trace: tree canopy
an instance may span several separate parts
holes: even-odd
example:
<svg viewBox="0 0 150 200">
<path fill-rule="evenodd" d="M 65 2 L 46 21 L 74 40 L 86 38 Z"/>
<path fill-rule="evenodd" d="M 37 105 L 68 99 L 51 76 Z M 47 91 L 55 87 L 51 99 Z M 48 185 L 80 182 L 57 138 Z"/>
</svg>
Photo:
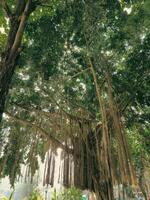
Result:
<svg viewBox="0 0 150 200">
<path fill-rule="evenodd" d="M 0 51 L 1 55 L 0 80 L 0 112 L 3 116 L 0 134 L 0 177 L 8 176 L 13 186 L 17 176 L 21 176 L 21 164 L 28 166 L 31 178 L 38 168 L 38 157 L 44 162 L 47 153 L 50 148 L 54 154 L 59 147 L 63 150 L 64 168 L 63 184 L 67 186 L 73 183 L 68 173 L 70 164 L 66 164 L 73 161 L 75 166 L 74 173 L 74 184 L 83 189 L 87 188 L 96 192 L 98 200 L 108 199 L 113 200 L 113 187 L 120 184 L 133 186 L 138 184 L 146 198 L 148 190 L 145 174 L 150 168 L 150 147 L 149 119 L 150 115 L 149 102 L 150 81 L 149 77 L 150 49 L 150 4 L 148 0 L 137 0 L 133 1 L 125 0 L 118 1 L 114 0 L 73 0 L 67 1 L 58 0 L 8 1 L 2 0 L 0 11 Z M 24 26 L 20 36 L 19 42 L 13 54 L 15 40 L 22 22 L 22 15 L 26 17 Z M 50 184 L 53 178 L 45 179 L 45 183 Z"/>
</svg>

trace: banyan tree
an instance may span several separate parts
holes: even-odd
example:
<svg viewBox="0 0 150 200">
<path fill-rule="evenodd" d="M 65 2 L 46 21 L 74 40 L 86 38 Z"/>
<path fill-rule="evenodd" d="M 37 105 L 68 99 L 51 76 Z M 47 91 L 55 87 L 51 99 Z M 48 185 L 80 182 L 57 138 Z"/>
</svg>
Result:
<svg viewBox="0 0 150 200">
<path fill-rule="evenodd" d="M 15 161 L 11 167 L 10 179 L 13 185 L 15 176 L 17 164 L 20 158 L 19 157 L 18 151 L 23 155 L 24 147 L 24 142 L 30 141 L 30 149 L 27 156 L 28 158 L 27 162 L 29 167 L 29 173 L 32 178 L 33 177 L 36 169 L 37 156 L 40 145 L 43 143 L 43 155 L 46 154 L 44 178 L 43 183 L 53 185 L 54 181 L 55 158 L 55 154 L 58 148 L 62 149 L 61 156 L 62 160 L 60 164 L 59 179 L 64 186 L 68 187 L 73 185 L 83 190 L 87 189 L 96 193 L 98 199 L 114 199 L 113 194 L 113 186 L 121 184 L 128 185 L 136 185 L 136 180 L 128 146 L 124 126 L 121 117 L 121 113 L 118 108 L 113 96 L 111 78 L 108 67 L 106 65 L 105 78 L 105 82 L 103 87 L 107 93 L 107 99 L 104 99 L 103 94 L 104 90 L 99 88 L 94 67 L 91 61 L 89 59 L 89 68 L 88 73 L 91 73 L 95 87 L 95 91 L 99 105 L 99 111 L 100 115 L 95 119 L 90 112 L 84 108 L 73 104 L 63 96 L 60 103 L 51 95 L 46 93 L 47 89 L 41 89 L 41 90 L 51 105 L 52 111 L 48 112 L 39 108 L 27 107 L 18 104 L 11 108 L 11 112 L 6 112 L 6 116 L 12 120 L 12 122 L 18 123 L 31 129 L 35 134 L 31 140 L 30 132 L 27 134 L 22 132 L 22 135 L 18 135 L 15 141 L 16 145 L 15 155 Z M 1 175 L 5 171 L 10 161 L 6 156 L 1 167 Z M 19 118 L 25 114 L 34 117 L 34 122 L 33 122 Z M 5 154 L 9 156 L 9 145 L 6 150 Z M 12 112 L 17 112 L 17 115 L 12 114 Z"/>
<path fill-rule="evenodd" d="M 27 166 L 25 182 L 28 176 L 32 182 L 36 171 L 39 167 L 39 159 L 45 164 L 44 170 L 43 185 L 53 185 L 56 165 L 56 157 L 59 148 L 61 155 L 59 166 L 59 175 L 57 181 L 66 187 L 74 186 L 81 189 L 95 192 L 97 200 L 114 200 L 114 187 L 122 185 L 123 189 L 128 186 L 132 189 L 139 186 L 146 198 L 148 189 L 144 174 L 149 167 L 149 147 L 148 121 L 148 97 L 147 92 L 148 88 L 150 36 L 147 23 L 148 15 L 144 15 L 145 24 L 141 25 L 141 13 L 146 11 L 144 3 L 123 1 L 87 0 L 63 1 L 59 0 L 53 1 L 37 1 L 25 1 L 21 10 L 24 14 L 24 6 L 28 3 L 33 6 L 28 11 L 23 27 L 17 48 L 11 62 L 9 53 L 14 48 L 6 42 L 6 49 L 1 60 L 4 68 L 6 60 L 10 64 L 9 79 L 6 83 L 7 91 L 0 81 L 0 90 L 6 94 L 0 101 L 0 116 L 6 103 L 0 134 L 0 177 L 9 176 L 10 182 L 13 187 L 18 177 L 22 176 L 21 165 Z M 17 15 L 18 20 L 15 28 L 10 20 L 11 29 L 7 26 L 4 34 L 8 35 L 9 30 L 15 29 L 13 33 L 16 34 L 22 19 Z M 6 5 L 3 0 L 3 6 L 7 14 L 11 14 L 8 9 L 11 2 Z M 135 21 L 139 21 L 140 30 L 136 26 Z M 8 76 L 5 72 L 3 81 Z M 16 14 L 14 9 L 13 4 L 12 13 Z M 136 31 L 136 38 L 132 37 Z M 10 86 L 8 98 L 6 96 Z M 146 30 L 145 34 L 141 30 Z"/>
</svg>

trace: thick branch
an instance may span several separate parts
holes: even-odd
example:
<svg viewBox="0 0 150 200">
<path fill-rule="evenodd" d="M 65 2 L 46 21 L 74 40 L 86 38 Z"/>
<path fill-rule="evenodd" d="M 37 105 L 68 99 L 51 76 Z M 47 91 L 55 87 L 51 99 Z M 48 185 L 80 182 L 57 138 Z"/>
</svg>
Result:
<svg viewBox="0 0 150 200">
<path fill-rule="evenodd" d="M 40 114 L 49 118 L 55 119 L 54 118 L 54 116 L 61 116 L 61 113 L 59 112 L 49 112 L 45 111 L 40 108 L 36 108 L 32 107 L 29 108 L 22 105 L 17 104 L 13 104 L 16 106 L 20 108 L 29 112 L 37 112 L 35 113 Z M 86 122 L 85 123 L 89 122 L 93 123 L 91 122 L 97 122 L 97 120 L 86 118 L 71 114 L 65 111 L 60 109 L 64 114 L 65 115 L 69 118 L 76 121 L 82 121 L 82 123 Z"/>
<path fill-rule="evenodd" d="M 17 32 L 16 35 L 13 45 L 11 49 L 10 55 L 9 57 L 10 61 L 15 54 L 19 47 L 21 43 L 22 38 L 26 23 L 26 21 L 30 13 L 29 12 L 31 4 L 31 1 L 29 0 L 28 1 L 26 4 L 26 6 L 22 16 L 21 15 L 21 19 L 19 27 Z"/>
<path fill-rule="evenodd" d="M 5 112 L 6 115 L 16 121 L 22 124 L 23 125 L 32 127 L 32 128 L 40 133 L 40 135 L 49 140 L 53 143 L 58 147 L 62 149 L 68 153 L 72 154 L 73 152 L 73 150 L 64 145 L 57 139 L 53 136 L 51 135 L 42 128 L 35 124 L 31 122 L 27 121 L 23 119 L 21 119 L 16 116 L 15 116 L 8 112 Z"/>
<path fill-rule="evenodd" d="M 11 10 L 10 9 L 6 1 L 7 0 L 2 0 L 1 4 L 3 9 L 4 9 L 5 12 L 8 18 L 11 18 L 12 16 Z"/>
</svg>

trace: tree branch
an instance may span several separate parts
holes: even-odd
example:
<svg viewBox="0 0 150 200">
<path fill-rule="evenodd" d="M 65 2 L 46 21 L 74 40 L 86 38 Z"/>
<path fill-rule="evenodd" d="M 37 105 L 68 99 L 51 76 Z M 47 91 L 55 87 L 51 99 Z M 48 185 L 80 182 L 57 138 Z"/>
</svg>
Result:
<svg viewBox="0 0 150 200">
<path fill-rule="evenodd" d="M 48 98 L 49 100 L 56 104 L 56 106 L 58 106 L 61 111 L 69 117 L 74 120 L 76 120 L 80 121 L 81 119 L 81 121 L 86 123 L 87 122 L 96 122 L 98 121 L 93 119 L 86 117 L 88 116 L 81 116 L 72 114 L 66 111 L 63 107 L 63 105 L 62 107 L 59 103 L 58 104 L 56 100 L 51 94 L 51 97 L 49 93 L 46 93 L 48 92 L 44 89 L 46 88 L 40 88 L 44 93 L 49 95 Z"/>
<path fill-rule="evenodd" d="M 4 9 L 5 12 L 8 18 L 11 18 L 12 17 L 12 13 L 6 1 L 7 0 L 2 0 L 1 4 L 3 9 Z"/>
<path fill-rule="evenodd" d="M 14 105 L 20 108 L 21 109 L 25 110 L 30 113 L 31 112 L 37 112 L 35 113 L 40 114 L 49 118 L 55 119 L 54 118 L 55 116 L 59 116 L 57 117 L 61 116 L 61 113 L 59 112 L 52 112 L 54 113 L 46 111 L 45 111 L 40 108 L 29 107 L 29 108 L 19 104 L 14 103 L 16 104 L 12 104 L 10 105 Z M 82 121 L 82 123 L 86 122 L 85 123 L 89 122 L 93 123 L 91 122 L 96 122 L 98 121 L 93 119 L 87 118 L 86 118 L 79 116 L 68 113 L 67 111 L 61 110 L 61 107 L 60 109 L 64 114 L 65 115 L 69 118 L 76 121 Z"/>
<path fill-rule="evenodd" d="M 13 59 L 12 58 L 16 53 L 16 52 L 18 49 L 21 43 L 22 38 L 26 23 L 27 18 L 28 18 L 30 13 L 29 12 L 31 5 L 31 0 L 28 0 L 25 7 L 24 12 L 22 14 L 20 24 L 17 32 L 16 35 L 13 45 L 11 49 L 10 55 L 9 56 L 9 60 Z"/>
<path fill-rule="evenodd" d="M 37 6 L 43 7 L 52 8 L 52 6 L 48 4 L 40 3 L 36 5 L 39 5 Z"/>
<path fill-rule="evenodd" d="M 49 140 L 58 147 L 62 149 L 68 153 L 73 154 L 73 149 L 68 148 L 68 147 L 61 143 L 62 142 L 58 140 L 58 139 L 51 135 L 42 128 L 35 124 L 26 120 L 22 119 L 18 118 L 20 117 L 15 116 L 8 112 L 5 112 L 6 115 L 12 119 L 16 121 L 25 126 L 29 126 L 33 128 L 34 130 L 38 131 L 40 135 Z"/>
<path fill-rule="evenodd" d="M 90 67 L 89 67 L 85 69 L 80 71 L 81 72 L 78 72 L 72 76 L 70 76 L 68 80 L 70 80 L 79 76 L 80 75 L 85 73 L 90 70 Z"/>
</svg>

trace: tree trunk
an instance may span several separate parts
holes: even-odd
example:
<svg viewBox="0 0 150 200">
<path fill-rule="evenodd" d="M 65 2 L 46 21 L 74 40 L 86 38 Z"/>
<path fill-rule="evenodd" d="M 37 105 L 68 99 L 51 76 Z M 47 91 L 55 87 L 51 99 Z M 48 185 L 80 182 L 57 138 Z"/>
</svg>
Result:
<svg viewBox="0 0 150 200">
<path fill-rule="evenodd" d="M 5 103 L 8 93 L 12 78 L 15 70 L 16 64 L 16 59 L 19 54 L 20 54 L 21 50 L 21 43 L 25 27 L 27 20 L 31 13 L 35 8 L 35 4 L 34 6 L 32 0 L 24 1 L 26 0 L 18 0 L 17 2 L 15 13 L 12 14 L 11 12 L 7 13 L 9 20 L 10 24 L 10 28 L 5 49 L 1 56 L 0 67 L 0 122 L 2 119 L 2 115 L 4 111 Z M 4 10 L 6 11 L 6 2 L 5 5 L 2 4 Z M 7 7 L 8 9 L 8 4 Z"/>
<path fill-rule="evenodd" d="M 106 109 L 104 101 L 102 96 L 102 92 L 98 84 L 96 73 L 91 60 L 89 57 L 89 62 L 93 78 L 95 86 L 97 98 L 99 103 L 99 107 L 101 115 L 102 120 L 102 130 L 101 147 L 98 146 L 98 149 L 97 154 L 99 154 L 98 157 L 98 161 L 99 159 L 98 165 L 100 169 L 100 175 L 99 180 L 97 179 L 94 180 L 94 186 L 96 193 L 97 199 L 100 200 L 106 200 L 104 199 L 110 200 L 114 200 L 113 188 L 112 177 L 111 159 L 110 144 L 110 140 L 108 124 L 107 120 Z"/>
</svg>

